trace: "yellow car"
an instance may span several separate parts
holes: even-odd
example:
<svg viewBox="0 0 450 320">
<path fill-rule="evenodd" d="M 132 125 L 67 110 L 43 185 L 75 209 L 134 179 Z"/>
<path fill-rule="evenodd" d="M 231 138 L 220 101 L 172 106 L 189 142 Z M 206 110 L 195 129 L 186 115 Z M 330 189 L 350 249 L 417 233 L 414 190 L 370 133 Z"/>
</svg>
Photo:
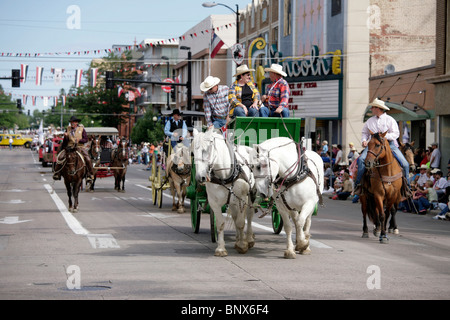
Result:
<svg viewBox="0 0 450 320">
<path fill-rule="evenodd" d="M 30 148 L 33 139 L 29 138 L 25 138 L 20 134 L 0 134 L 0 146 L 9 146 L 9 139 L 11 135 L 13 139 L 13 141 L 12 145 L 15 146 L 25 146 L 26 148 Z"/>
</svg>

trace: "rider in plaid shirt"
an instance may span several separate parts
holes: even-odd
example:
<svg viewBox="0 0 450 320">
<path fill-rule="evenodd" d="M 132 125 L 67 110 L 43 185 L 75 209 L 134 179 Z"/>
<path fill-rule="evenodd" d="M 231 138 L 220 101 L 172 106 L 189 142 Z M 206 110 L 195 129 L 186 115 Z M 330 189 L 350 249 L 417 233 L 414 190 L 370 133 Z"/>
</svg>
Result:
<svg viewBox="0 0 450 320">
<path fill-rule="evenodd" d="M 203 106 L 205 113 L 205 117 L 208 127 L 222 128 L 226 124 L 229 111 L 229 107 L 228 94 L 229 88 L 224 85 L 218 85 L 221 79 L 212 76 L 208 76 L 205 80 L 200 86 L 200 90 L 204 92 L 203 102 Z"/>
</svg>

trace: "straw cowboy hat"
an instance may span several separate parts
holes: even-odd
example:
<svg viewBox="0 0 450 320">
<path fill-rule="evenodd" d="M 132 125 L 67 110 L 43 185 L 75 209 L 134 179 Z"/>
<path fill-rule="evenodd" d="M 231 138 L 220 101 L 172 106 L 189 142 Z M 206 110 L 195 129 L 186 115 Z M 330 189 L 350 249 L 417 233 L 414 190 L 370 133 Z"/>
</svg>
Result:
<svg viewBox="0 0 450 320">
<path fill-rule="evenodd" d="M 264 71 L 267 72 L 273 72 L 283 76 L 284 77 L 288 76 L 287 75 L 283 70 L 283 67 L 281 65 L 277 64 L 272 64 L 270 68 L 265 68 Z"/>
<path fill-rule="evenodd" d="M 202 92 L 206 92 L 212 88 L 220 83 L 220 79 L 216 77 L 208 76 L 200 85 L 200 89 Z"/>
<path fill-rule="evenodd" d="M 371 107 L 375 107 L 388 111 L 391 109 L 389 108 L 385 105 L 385 102 L 376 98 L 375 99 L 375 100 L 368 105 Z"/>
<path fill-rule="evenodd" d="M 242 65 L 236 68 L 236 74 L 233 76 L 236 77 L 243 74 L 253 71 L 256 71 L 253 69 L 249 69 L 247 65 L 243 64 L 245 65 Z"/>
</svg>

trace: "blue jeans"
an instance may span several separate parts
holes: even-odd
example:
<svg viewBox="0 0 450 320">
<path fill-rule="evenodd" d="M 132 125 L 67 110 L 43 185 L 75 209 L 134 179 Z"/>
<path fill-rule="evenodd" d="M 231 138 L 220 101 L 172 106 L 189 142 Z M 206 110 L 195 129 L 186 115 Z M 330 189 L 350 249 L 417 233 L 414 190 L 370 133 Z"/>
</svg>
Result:
<svg viewBox="0 0 450 320">
<path fill-rule="evenodd" d="M 389 141 L 389 144 L 395 158 L 396 158 L 403 170 L 403 173 L 407 180 L 408 186 L 409 184 L 409 164 L 405 158 L 400 150 L 395 145 L 393 141 Z M 355 185 L 356 185 L 360 184 L 365 171 L 365 163 L 364 163 L 367 156 L 368 150 L 367 146 L 359 157 L 357 161 L 358 166 L 357 177 L 355 181 Z"/>
<path fill-rule="evenodd" d="M 426 210 L 430 207 L 430 204 L 427 198 L 423 197 L 420 197 L 419 199 L 413 200 L 417 210 L 420 212 Z"/>
<path fill-rule="evenodd" d="M 275 113 L 275 109 L 269 109 L 268 107 L 264 106 L 263 105 L 260 109 L 260 116 L 263 117 L 280 117 L 280 115 L 279 113 Z M 281 114 L 283 118 L 288 118 L 289 116 L 289 109 L 285 108 L 284 107 L 281 113 Z"/>
<path fill-rule="evenodd" d="M 234 109 L 233 116 L 242 117 L 246 117 L 244 110 L 242 107 L 237 107 Z M 257 117 L 259 116 L 259 112 L 257 109 L 253 108 L 247 108 L 248 112 L 248 117 Z"/>
<path fill-rule="evenodd" d="M 214 126 L 214 128 L 218 128 L 219 129 L 226 125 L 226 119 L 214 118 L 212 118 L 212 122 Z"/>
</svg>

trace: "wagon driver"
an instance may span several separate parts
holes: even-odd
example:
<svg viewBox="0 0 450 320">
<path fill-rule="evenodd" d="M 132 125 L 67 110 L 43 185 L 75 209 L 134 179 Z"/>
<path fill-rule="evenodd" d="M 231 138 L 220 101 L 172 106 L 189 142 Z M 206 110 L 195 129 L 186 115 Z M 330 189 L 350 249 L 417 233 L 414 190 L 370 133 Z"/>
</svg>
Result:
<svg viewBox="0 0 450 320">
<path fill-rule="evenodd" d="M 62 145 L 62 151 L 58 155 L 58 161 L 55 167 L 55 172 L 53 176 L 53 180 L 61 180 L 61 176 L 62 162 L 61 160 L 65 159 L 65 147 L 73 148 L 76 144 L 77 149 L 84 158 L 85 163 L 87 171 L 86 182 L 91 183 L 94 178 L 90 156 L 88 155 L 87 151 L 84 147 L 84 145 L 88 140 L 87 134 L 82 124 L 79 124 L 80 120 L 76 116 L 72 116 L 69 120 L 70 124 L 67 128 L 67 130 L 64 134 L 64 137 Z"/>
<path fill-rule="evenodd" d="M 362 130 L 362 137 L 361 142 L 363 147 L 365 148 L 359 157 L 357 161 L 358 166 L 357 177 L 355 181 L 355 189 L 354 193 L 357 195 L 361 195 L 361 181 L 365 171 L 365 164 L 364 164 L 368 151 L 368 142 L 371 138 L 370 131 L 374 133 L 382 133 L 387 132 L 385 137 L 389 142 L 389 144 L 394 156 L 398 161 L 403 169 L 403 173 L 409 186 L 409 164 L 398 147 L 397 140 L 400 134 L 398 125 L 395 119 L 385 113 L 390 110 L 382 100 L 376 99 L 370 104 L 373 116 L 367 120 Z"/>
<path fill-rule="evenodd" d="M 181 119 L 182 114 L 180 113 L 179 109 L 174 109 L 171 115 L 173 118 L 168 121 L 167 120 L 164 130 L 166 136 L 170 137 L 171 145 L 173 149 L 175 148 L 177 143 L 181 143 L 187 135 L 187 126 L 184 120 Z"/>
</svg>

